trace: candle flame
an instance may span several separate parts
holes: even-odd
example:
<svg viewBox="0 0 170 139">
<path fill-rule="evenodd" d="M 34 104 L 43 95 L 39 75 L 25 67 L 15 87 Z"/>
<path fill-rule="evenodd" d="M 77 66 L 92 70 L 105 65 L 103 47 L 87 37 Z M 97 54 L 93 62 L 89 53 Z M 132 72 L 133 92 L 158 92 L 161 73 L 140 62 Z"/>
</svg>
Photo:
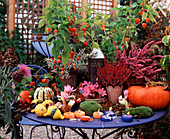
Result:
<svg viewBox="0 0 170 139">
<path fill-rule="evenodd" d="M 130 111 L 129 112 L 128 110 L 127 115 L 130 115 Z"/>
<path fill-rule="evenodd" d="M 107 117 L 111 114 L 107 114 L 106 117 Z"/>
<path fill-rule="evenodd" d="M 111 108 L 110 106 L 109 111 L 112 111 L 112 107 Z"/>
</svg>

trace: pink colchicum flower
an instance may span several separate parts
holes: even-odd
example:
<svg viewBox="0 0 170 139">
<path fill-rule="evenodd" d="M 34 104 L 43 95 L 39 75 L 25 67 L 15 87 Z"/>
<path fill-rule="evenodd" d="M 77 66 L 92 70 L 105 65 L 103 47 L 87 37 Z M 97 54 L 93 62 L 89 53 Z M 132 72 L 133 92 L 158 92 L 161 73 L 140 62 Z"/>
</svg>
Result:
<svg viewBox="0 0 170 139">
<path fill-rule="evenodd" d="M 64 87 L 64 92 L 69 94 L 70 93 L 75 91 L 77 89 L 73 90 L 73 89 L 74 88 L 69 85 L 65 86 Z"/>
<path fill-rule="evenodd" d="M 65 92 L 61 92 L 61 97 L 64 97 L 62 98 L 67 99 L 69 95 L 69 94 Z"/>
<path fill-rule="evenodd" d="M 124 90 L 123 94 L 124 92 L 124 96 L 125 96 L 129 97 L 128 96 L 129 91 L 128 90 Z"/>
<path fill-rule="evenodd" d="M 83 91 L 83 95 L 86 97 L 89 96 L 93 96 L 94 91 L 95 92 L 97 92 L 102 96 L 107 95 L 106 92 L 107 91 L 103 89 L 105 88 L 100 88 L 97 82 L 94 84 L 90 82 L 85 81 L 81 84 L 83 85 L 78 89 L 81 91 Z"/>
<path fill-rule="evenodd" d="M 27 77 L 27 80 L 31 75 L 31 70 L 24 64 L 20 64 L 18 65 L 19 69 L 19 72 L 22 74 L 24 74 L 22 75 Z"/>
</svg>

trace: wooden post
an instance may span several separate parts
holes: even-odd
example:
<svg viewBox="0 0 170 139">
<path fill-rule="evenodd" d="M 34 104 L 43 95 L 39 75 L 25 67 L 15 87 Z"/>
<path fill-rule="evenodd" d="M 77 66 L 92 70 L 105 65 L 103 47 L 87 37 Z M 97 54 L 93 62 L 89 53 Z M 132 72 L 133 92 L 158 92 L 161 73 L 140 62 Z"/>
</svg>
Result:
<svg viewBox="0 0 170 139">
<path fill-rule="evenodd" d="M 15 0 L 7 0 L 8 7 L 7 12 L 7 20 L 8 24 L 7 22 L 8 27 L 7 25 L 10 34 L 10 38 L 12 38 L 13 35 L 12 32 L 13 31 L 15 30 Z"/>
<path fill-rule="evenodd" d="M 112 0 L 112 5 L 113 9 L 115 7 L 117 7 L 117 0 Z M 113 19 L 117 18 L 116 17 L 116 11 L 111 11 L 112 13 L 111 14 Z"/>
<path fill-rule="evenodd" d="M 82 13 L 81 13 L 83 18 L 85 19 L 86 18 L 86 14 L 84 10 L 83 9 Z M 86 4 L 85 5 L 85 7 L 88 3 L 88 0 L 82 0 L 82 3 Z"/>
<path fill-rule="evenodd" d="M 50 0 L 46 0 L 46 7 L 50 6 L 48 5 L 49 1 Z"/>
</svg>

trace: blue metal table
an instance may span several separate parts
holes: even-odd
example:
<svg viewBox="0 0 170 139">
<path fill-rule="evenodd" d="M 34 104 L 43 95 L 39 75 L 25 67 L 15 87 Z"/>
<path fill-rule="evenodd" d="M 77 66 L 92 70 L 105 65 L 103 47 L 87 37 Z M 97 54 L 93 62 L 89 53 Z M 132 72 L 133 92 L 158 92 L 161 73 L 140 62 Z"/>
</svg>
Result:
<svg viewBox="0 0 170 139">
<path fill-rule="evenodd" d="M 149 118 L 141 119 L 134 119 L 133 122 L 123 122 L 120 117 L 115 118 L 113 121 L 108 122 L 104 122 L 99 119 L 93 119 L 93 121 L 85 122 L 80 121 L 76 120 L 77 121 L 71 121 L 66 119 L 62 120 L 54 120 L 50 117 L 38 117 L 33 113 L 28 113 L 28 112 L 24 114 L 25 117 L 32 120 L 49 125 L 51 125 L 52 130 L 60 133 L 60 138 L 64 138 L 65 134 L 65 128 L 69 128 L 81 136 L 85 139 L 88 139 L 88 135 L 81 129 L 93 129 L 92 138 L 93 139 L 95 135 L 98 135 L 100 139 L 106 138 L 107 137 L 118 131 L 121 131 L 122 135 L 125 129 L 129 127 L 133 127 L 135 132 L 132 136 L 132 132 L 127 134 L 129 137 L 133 137 L 133 138 L 137 136 L 137 132 L 134 126 L 135 126 L 151 122 L 156 120 L 160 118 L 166 114 L 167 110 L 163 109 L 164 110 L 155 111 L 153 116 Z M 98 134 L 97 129 L 111 129 L 113 128 L 117 128 L 111 132 L 106 134 L 101 137 L 99 133 Z M 53 128 L 54 125 L 56 128 L 56 130 L 54 129 Z M 61 132 L 62 130 L 62 134 Z"/>
</svg>

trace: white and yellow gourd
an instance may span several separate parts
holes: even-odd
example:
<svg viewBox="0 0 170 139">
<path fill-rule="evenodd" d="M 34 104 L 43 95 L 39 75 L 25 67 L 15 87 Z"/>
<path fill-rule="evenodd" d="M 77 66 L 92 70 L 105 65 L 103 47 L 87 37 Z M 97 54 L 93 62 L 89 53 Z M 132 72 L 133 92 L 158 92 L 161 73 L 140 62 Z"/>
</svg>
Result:
<svg viewBox="0 0 170 139">
<path fill-rule="evenodd" d="M 43 88 L 45 87 L 40 87 L 36 89 L 34 95 L 34 99 L 39 99 L 44 101 L 45 100 L 52 100 L 54 97 L 54 93 L 52 89 L 48 87 Z"/>
</svg>

